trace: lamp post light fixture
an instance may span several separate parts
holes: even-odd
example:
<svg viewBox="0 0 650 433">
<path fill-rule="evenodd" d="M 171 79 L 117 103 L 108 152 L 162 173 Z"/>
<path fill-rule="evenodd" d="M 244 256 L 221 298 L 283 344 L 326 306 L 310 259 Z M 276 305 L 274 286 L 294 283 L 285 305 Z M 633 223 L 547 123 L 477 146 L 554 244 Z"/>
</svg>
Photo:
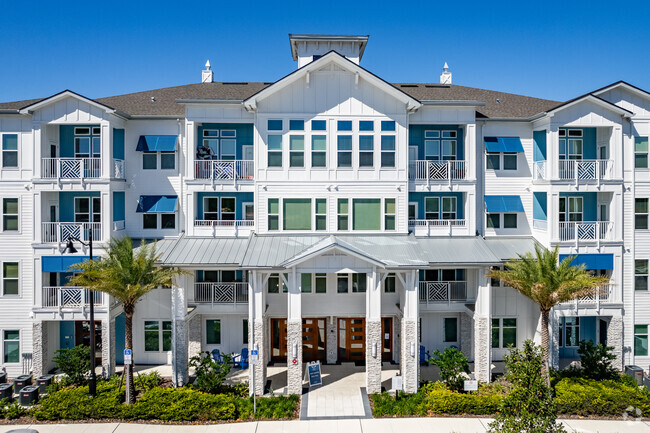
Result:
<svg viewBox="0 0 650 433">
<path fill-rule="evenodd" d="M 95 331 L 94 308 L 94 291 L 89 289 L 90 294 L 89 307 L 90 333 L 90 349 L 91 347 L 90 364 L 89 389 L 89 394 L 92 398 L 96 396 L 96 376 L 95 371 L 96 367 L 95 350 Z M 89 259 L 93 261 L 93 231 L 91 227 L 89 231 L 88 242 L 86 243 L 73 236 L 68 237 L 65 249 L 63 254 L 73 254 L 77 252 L 75 247 L 73 241 L 77 241 L 89 248 Z"/>
</svg>

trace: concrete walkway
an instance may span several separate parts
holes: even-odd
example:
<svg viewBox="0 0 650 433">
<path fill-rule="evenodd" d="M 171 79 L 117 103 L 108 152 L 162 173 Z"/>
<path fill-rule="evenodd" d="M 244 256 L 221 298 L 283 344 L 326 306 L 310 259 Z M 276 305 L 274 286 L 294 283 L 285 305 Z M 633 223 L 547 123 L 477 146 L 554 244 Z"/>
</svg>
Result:
<svg viewBox="0 0 650 433">
<path fill-rule="evenodd" d="M 165 425 L 114 423 L 98 424 L 47 424 L 25 425 L 0 425 L 0 433 L 5 433 L 11 430 L 30 428 L 42 433 L 392 433 L 397 432 L 420 433 L 485 433 L 490 419 L 468 418 L 392 418 L 390 419 L 356 419 L 334 420 L 284 421 L 270 421 L 208 425 Z M 636 421 L 604 421 L 571 420 L 563 422 L 568 433 L 650 433 L 650 422 Z"/>
</svg>

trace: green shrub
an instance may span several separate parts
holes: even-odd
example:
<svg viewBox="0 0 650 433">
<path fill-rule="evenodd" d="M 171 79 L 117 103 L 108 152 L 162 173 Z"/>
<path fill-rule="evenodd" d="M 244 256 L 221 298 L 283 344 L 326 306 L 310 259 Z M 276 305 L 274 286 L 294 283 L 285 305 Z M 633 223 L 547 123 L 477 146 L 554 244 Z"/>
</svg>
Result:
<svg viewBox="0 0 650 433">
<path fill-rule="evenodd" d="M 257 411 L 253 417 L 253 398 L 239 398 L 237 401 L 237 411 L 240 419 L 246 420 L 249 419 L 288 419 L 294 417 L 299 399 L 298 395 L 292 395 L 288 396 L 266 397 L 257 399 Z"/>
<path fill-rule="evenodd" d="M 122 416 L 126 419 L 136 419 L 143 420 L 158 419 L 168 421 L 189 421 L 226 420 L 235 419 L 235 398 L 230 396 L 208 394 L 189 388 L 154 388 L 144 393 L 140 399 L 133 405 L 124 407 Z"/>
<path fill-rule="evenodd" d="M 443 382 L 447 384 L 450 389 L 456 391 L 461 391 L 464 387 L 464 381 L 467 377 L 466 375 L 470 372 L 467 358 L 463 352 L 453 348 L 447 348 L 441 353 L 440 351 L 436 350 L 429 362 L 434 365 L 438 366 L 440 370 L 440 377 Z"/>
<path fill-rule="evenodd" d="M 558 413 L 581 415 L 620 416 L 624 414 L 629 407 L 639 408 L 644 416 L 650 415 L 650 395 L 646 389 L 635 386 L 629 386 L 619 381 L 609 380 L 599 381 L 590 379 L 568 378 L 558 382 L 555 388 Z"/>
<path fill-rule="evenodd" d="M 431 413 L 436 414 L 457 414 L 489 415 L 496 413 L 503 398 L 502 396 L 491 389 L 486 390 L 482 393 L 461 393 L 450 390 L 441 383 L 434 383 L 424 387 L 427 394 L 426 403 L 427 410 Z"/>
<path fill-rule="evenodd" d="M 81 385 L 85 383 L 86 378 L 90 371 L 90 349 L 88 346 L 80 345 L 69 349 L 61 349 L 57 350 L 54 359 L 57 369 L 61 370 L 64 374 L 62 381 L 64 385 Z"/>
<path fill-rule="evenodd" d="M 157 371 L 151 371 L 153 372 L 142 374 L 137 374 L 134 378 L 134 382 L 136 389 L 145 392 L 152 389 L 160 386 L 162 382 L 162 378 Z"/>
<path fill-rule="evenodd" d="M 596 344 L 590 340 L 583 340 L 579 342 L 578 354 L 581 360 L 581 366 L 583 373 L 583 377 L 592 379 L 603 380 L 611 380 L 616 379 L 619 373 L 612 365 L 612 361 L 617 358 L 612 352 L 615 348 L 608 346 L 604 346 L 601 344 Z"/>
<path fill-rule="evenodd" d="M 189 365 L 195 369 L 196 379 L 193 386 L 200 391 L 211 393 L 216 393 L 220 392 L 224 380 L 231 369 L 231 359 L 229 355 L 223 354 L 223 363 L 219 364 L 212 359 L 211 353 L 206 351 L 191 358 Z"/>
<path fill-rule="evenodd" d="M 123 399 L 123 394 L 117 390 L 117 381 L 98 381 L 96 398 L 90 398 L 88 386 L 61 389 L 57 392 L 44 396 L 41 400 L 39 405 L 34 408 L 32 415 L 39 420 L 77 420 L 111 418 L 120 418 Z"/>
<path fill-rule="evenodd" d="M 0 402 L 0 419 L 4 418 L 9 419 L 16 419 L 21 417 L 27 415 L 28 410 L 24 408 L 19 404 L 17 400 L 10 402 L 3 398 Z"/>
<path fill-rule="evenodd" d="M 375 394 L 371 395 L 373 402 L 373 416 L 377 417 L 390 416 L 427 416 L 426 398 L 426 394 L 421 388 L 417 393 L 409 394 L 399 393 L 397 397 L 391 395 L 385 392 L 380 394 Z"/>
</svg>

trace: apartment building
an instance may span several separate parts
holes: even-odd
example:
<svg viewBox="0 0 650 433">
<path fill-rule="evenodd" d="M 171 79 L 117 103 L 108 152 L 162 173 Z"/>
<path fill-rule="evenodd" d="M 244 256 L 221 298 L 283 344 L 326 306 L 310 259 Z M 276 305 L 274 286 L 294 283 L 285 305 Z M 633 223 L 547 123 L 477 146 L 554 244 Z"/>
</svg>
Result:
<svg viewBox="0 0 650 433">
<path fill-rule="evenodd" d="M 365 363 L 368 393 L 380 391 L 382 362 L 398 363 L 407 392 L 418 389 L 421 345 L 428 351 L 456 346 L 470 358 L 476 378 L 489 382 L 494 361 L 502 360 L 507 348 L 529 339 L 540 340 L 540 313 L 535 303 L 485 276 L 487 272 L 539 244 L 576 257 L 575 262 L 611 278 L 610 286 L 554 309 L 551 320 L 553 365 L 562 366 L 576 358 L 578 341 L 587 339 L 614 346 L 619 368 L 631 363 L 647 368 L 649 311 L 648 262 L 650 258 L 648 138 L 650 134 L 650 93 L 621 81 L 564 102 L 455 85 L 446 63 L 438 83 L 389 83 L 361 66 L 368 36 L 290 35 L 291 53 L 298 67 L 276 82 L 217 82 L 220 67 L 203 69 L 199 83 L 91 100 L 70 90 L 42 99 L 0 103 L 0 199 L 2 203 L 0 310 L 0 363 L 12 377 L 28 370 L 40 374 L 51 369 L 55 350 L 89 342 L 88 305 L 92 295 L 96 305 L 97 358 L 107 376 L 123 361 L 124 317 L 120 305 L 102 294 L 67 286 L 71 265 L 89 258 L 88 248 L 78 244 L 78 254 L 64 254 L 67 238 L 94 239 L 96 255 L 110 238 L 126 236 L 156 242 L 160 265 L 186 268 L 193 275 L 179 279 L 177 287 L 156 289 L 138 304 L 134 324 L 134 361 L 139 364 L 172 364 L 176 383 L 186 383 L 188 358 L 202 350 L 238 353 L 243 347 L 258 350 L 261 361 L 249 370 L 258 394 L 263 392 L 268 363 L 287 363 L 288 392 L 301 393 L 304 361 Z"/>
</svg>

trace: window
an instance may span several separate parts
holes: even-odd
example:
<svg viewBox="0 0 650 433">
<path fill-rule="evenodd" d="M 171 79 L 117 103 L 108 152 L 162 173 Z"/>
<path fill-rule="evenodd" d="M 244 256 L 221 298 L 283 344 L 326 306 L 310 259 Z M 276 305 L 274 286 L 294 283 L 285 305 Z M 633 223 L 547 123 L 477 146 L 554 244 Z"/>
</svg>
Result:
<svg viewBox="0 0 650 433">
<path fill-rule="evenodd" d="M 381 135 L 381 167 L 395 167 L 395 136 L 389 135 Z"/>
<path fill-rule="evenodd" d="M 444 318 L 443 320 L 444 338 L 443 342 L 457 342 L 458 340 L 457 336 L 458 330 L 458 318 Z"/>
<path fill-rule="evenodd" d="M 312 274 L 310 273 L 301 273 L 301 292 L 304 293 L 311 293 L 312 291 Z"/>
<path fill-rule="evenodd" d="M 317 231 L 326 230 L 327 228 L 327 220 L 326 216 L 327 210 L 326 199 L 315 199 L 315 228 Z"/>
<path fill-rule="evenodd" d="M 580 335 L 580 328 L 579 317 L 564 317 L 564 322 L 565 336 L 564 341 L 565 347 L 576 347 L 579 345 Z"/>
<path fill-rule="evenodd" d="M 290 162 L 289 167 L 304 167 L 304 135 L 291 135 L 290 138 L 290 156 L 289 154 Z"/>
<path fill-rule="evenodd" d="M 352 204 L 353 230 L 381 230 L 381 199 L 353 199 Z"/>
<path fill-rule="evenodd" d="M 327 281 L 327 275 L 324 273 L 316 273 L 314 277 L 315 283 L 315 292 L 318 293 L 326 293 Z"/>
<path fill-rule="evenodd" d="M 344 121 L 340 120 L 338 121 L 337 122 L 337 130 L 340 131 L 352 131 L 352 121 Z"/>
<path fill-rule="evenodd" d="M 162 170 L 174 170 L 175 168 L 175 152 L 161 152 L 160 155 L 160 166 Z"/>
<path fill-rule="evenodd" d="M 162 351 L 172 351 L 172 321 L 144 321 L 144 332 L 145 352 L 158 352 L 162 346 Z"/>
<path fill-rule="evenodd" d="M 337 293 L 348 293 L 349 278 L 348 274 L 338 274 L 337 277 Z"/>
<path fill-rule="evenodd" d="M 311 199 L 283 199 L 283 230 L 311 230 Z"/>
<path fill-rule="evenodd" d="M 409 221 L 416 220 L 417 218 L 417 210 L 418 206 L 416 202 L 412 202 L 408 204 L 408 219 Z"/>
<path fill-rule="evenodd" d="M 496 278 L 490 278 L 490 283 L 491 287 L 500 287 L 500 280 Z M 492 269 L 490 270 L 500 270 L 500 267 L 496 266 L 494 266 L 490 268 Z"/>
<path fill-rule="evenodd" d="M 645 260 L 635 260 L 635 290 L 643 290 L 648 291 L 648 260 L 644 259 Z"/>
<path fill-rule="evenodd" d="M 487 227 L 490 228 L 500 228 L 500 214 L 496 213 L 488 213 L 487 216 Z"/>
<path fill-rule="evenodd" d="M 648 356 L 648 325 L 634 325 L 634 356 Z"/>
<path fill-rule="evenodd" d="M 442 220 L 456 219 L 456 208 L 457 210 L 456 201 L 456 197 L 442 197 Z"/>
<path fill-rule="evenodd" d="M 499 348 L 500 346 L 500 319 L 492 319 L 492 325 L 491 332 L 492 336 L 491 341 L 492 339 L 491 346 L 493 348 Z"/>
<path fill-rule="evenodd" d="M 221 331 L 220 320 L 212 320 L 208 319 L 210 320 L 206 320 L 206 344 L 211 345 L 217 345 L 221 344 Z"/>
<path fill-rule="evenodd" d="M 395 230 L 396 222 L 396 218 L 395 199 L 389 199 L 385 199 L 384 220 L 384 226 L 385 230 Z"/>
<path fill-rule="evenodd" d="M 90 199 L 87 197 L 74 197 L 74 222 L 81 223 L 86 222 L 90 222 Z"/>
<path fill-rule="evenodd" d="M 349 230 L 349 206 L 348 199 L 338 199 L 337 208 L 337 230 Z"/>
<path fill-rule="evenodd" d="M 153 170 L 157 169 L 157 152 L 143 152 L 142 155 L 143 169 L 146 170 Z"/>
<path fill-rule="evenodd" d="M 312 151 L 311 155 L 312 167 L 326 167 L 326 135 L 312 135 L 311 139 L 312 141 Z"/>
<path fill-rule="evenodd" d="M 197 159 L 210 159 L 231 161 L 236 159 L 236 130 L 232 129 L 226 129 L 222 130 L 216 129 L 203 129 L 203 147 L 197 150 Z"/>
<path fill-rule="evenodd" d="M 360 135 L 359 138 L 359 167 L 373 167 L 374 153 L 374 137 L 371 135 Z"/>
<path fill-rule="evenodd" d="M 19 266 L 18 262 L 3 262 L 2 265 L 2 296 L 11 295 L 19 295 Z"/>
<path fill-rule="evenodd" d="M 234 221 L 236 213 L 236 199 L 231 197 L 221 197 L 221 212 L 220 219 L 227 221 Z"/>
<path fill-rule="evenodd" d="M 2 168 L 18 168 L 18 143 L 17 145 L 18 138 L 18 134 L 3 134 L 2 137 Z"/>
<path fill-rule="evenodd" d="M 249 336 L 248 333 L 249 333 L 248 328 L 248 319 L 243 319 L 242 324 L 243 327 L 242 328 L 243 337 L 242 344 L 243 344 L 247 345 Z"/>
<path fill-rule="evenodd" d="M 290 120 L 289 123 L 289 130 L 292 131 L 304 131 L 304 120 Z"/>
<path fill-rule="evenodd" d="M 279 293 L 280 283 L 282 286 L 282 292 L 287 294 L 288 289 L 283 280 L 281 279 L 279 274 L 270 274 L 268 281 L 268 293 L 272 293 L 276 294 Z M 284 274 L 284 278 L 288 278 L 288 274 Z"/>
<path fill-rule="evenodd" d="M 337 166 L 343 168 L 352 167 L 352 136 L 348 135 L 339 135 L 337 138 L 337 153 L 338 161 Z"/>
<path fill-rule="evenodd" d="M 517 170 L 517 154 L 515 153 L 504 153 L 503 156 L 503 169 L 506 170 Z"/>
<path fill-rule="evenodd" d="M 143 214 L 143 229 L 157 229 L 157 214 L 150 214 L 147 213 Z"/>
<path fill-rule="evenodd" d="M 268 199 L 268 230 L 271 231 L 275 230 L 279 230 L 279 199 Z"/>
<path fill-rule="evenodd" d="M 3 231 L 18 231 L 18 198 L 3 198 L 2 208 L 3 220 L 2 222 L 3 226 Z"/>
<path fill-rule="evenodd" d="M 247 221 L 253 221 L 254 219 L 254 204 L 252 203 L 243 203 L 243 209 L 244 219 Z"/>
<path fill-rule="evenodd" d="M 19 336 L 20 334 L 18 330 L 5 330 L 3 333 L 3 363 L 20 363 L 20 345 Z"/>
<path fill-rule="evenodd" d="M 312 120 L 311 123 L 311 127 L 312 131 L 326 131 L 326 120 Z"/>
<path fill-rule="evenodd" d="M 648 137 L 635 137 L 635 168 L 648 168 Z"/>
<path fill-rule="evenodd" d="M 161 229 L 175 229 L 175 225 L 176 215 L 173 213 L 143 213 L 143 229 L 156 229 L 160 226 Z M 158 215 L 160 215 L 160 225 L 158 220 L 159 219 Z"/>
<path fill-rule="evenodd" d="M 517 153 L 487 153 L 486 158 L 486 165 L 487 169 L 498 170 L 511 170 L 509 171 L 517 170 Z"/>
<path fill-rule="evenodd" d="M 175 214 L 160 214 L 161 222 L 161 229 L 175 229 Z"/>
<path fill-rule="evenodd" d="M 559 202 L 559 221 L 562 222 L 570 221 L 571 222 L 583 222 L 583 197 L 560 197 Z M 567 199 L 568 201 L 568 209 L 567 206 Z"/>
<path fill-rule="evenodd" d="M 395 131 L 396 124 L 395 121 L 381 121 L 381 131 Z"/>
<path fill-rule="evenodd" d="M 353 273 L 352 276 L 352 293 L 365 293 L 367 286 L 367 275 L 364 273 Z"/>
<path fill-rule="evenodd" d="M 500 165 L 501 155 L 498 153 L 488 153 L 486 157 L 487 169 L 500 170 Z"/>
<path fill-rule="evenodd" d="M 96 158 L 100 156 L 100 146 L 101 142 L 100 137 L 100 127 L 74 127 L 74 149 L 76 158 Z"/>
<path fill-rule="evenodd" d="M 436 220 L 440 219 L 439 206 L 439 197 L 425 197 L 425 220 Z"/>
<path fill-rule="evenodd" d="M 559 129 L 559 146 L 560 150 L 559 155 L 559 159 L 580 160 L 582 159 L 583 147 L 583 142 L 582 138 L 575 138 L 578 137 L 582 137 L 583 133 L 581 129 Z"/>
<path fill-rule="evenodd" d="M 395 293 L 396 291 L 396 275 L 393 273 L 387 275 L 386 279 L 384 281 L 384 292 L 387 293 Z"/>
<path fill-rule="evenodd" d="M 648 207 L 649 199 L 647 198 L 635 198 L 635 229 L 648 229 L 648 221 L 649 205 Z"/>
<path fill-rule="evenodd" d="M 281 120 L 268 120 L 267 125 L 267 129 L 270 131 L 281 131 L 283 128 L 283 121 Z"/>
<path fill-rule="evenodd" d="M 506 318 L 500 319 L 492 319 L 492 348 L 501 348 L 516 347 L 517 343 L 517 330 L 516 326 L 517 320 L 516 318 Z"/>
<path fill-rule="evenodd" d="M 204 197 L 203 214 L 203 219 L 205 220 L 214 221 L 219 220 L 219 197 Z"/>
<path fill-rule="evenodd" d="M 268 135 L 268 167 L 282 167 L 282 135 Z"/>
<path fill-rule="evenodd" d="M 515 213 L 506 213 L 508 214 L 503 214 L 503 228 L 506 229 L 516 229 L 517 227 L 517 214 Z"/>
</svg>

